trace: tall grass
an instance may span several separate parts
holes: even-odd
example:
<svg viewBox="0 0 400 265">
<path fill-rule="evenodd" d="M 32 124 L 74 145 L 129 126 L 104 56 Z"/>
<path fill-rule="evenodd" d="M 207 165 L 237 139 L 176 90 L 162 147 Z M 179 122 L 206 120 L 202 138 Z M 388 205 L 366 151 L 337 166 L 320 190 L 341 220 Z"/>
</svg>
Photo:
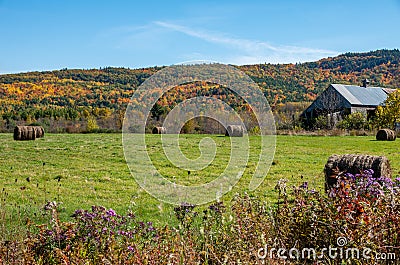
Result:
<svg viewBox="0 0 400 265">
<path fill-rule="evenodd" d="M 78 209 L 73 213 L 73 222 L 61 222 L 58 217 L 58 205 L 50 201 L 43 209 L 49 213 L 47 222 L 28 232 L 22 240 L 4 241 L 0 243 L 0 253 L 1 261 L 7 264 L 20 264 L 24 263 L 39 264 L 283 264 L 379 264 L 383 261 L 378 258 L 386 257 L 385 264 L 395 263 L 400 254 L 400 178 L 393 181 L 387 178 L 373 179 L 369 170 L 355 176 L 347 175 L 341 178 L 336 186 L 327 194 L 322 194 L 310 188 L 306 182 L 292 188 L 286 186 L 287 181 L 281 180 L 276 186 L 276 191 L 279 195 L 279 203 L 271 204 L 259 198 L 244 194 L 235 196 L 229 207 L 219 201 L 200 211 L 193 205 L 185 203 L 174 209 L 175 217 L 180 224 L 176 226 L 156 226 L 151 222 L 144 222 L 130 210 L 123 215 L 101 206 L 94 206 L 89 210 Z M 323 248 L 334 248 L 334 253 L 328 254 Z M 349 254 L 348 249 L 360 251 L 358 255 Z M 304 256 L 303 249 L 316 251 Z M 295 249 L 299 251 L 289 254 L 289 249 Z"/>
</svg>

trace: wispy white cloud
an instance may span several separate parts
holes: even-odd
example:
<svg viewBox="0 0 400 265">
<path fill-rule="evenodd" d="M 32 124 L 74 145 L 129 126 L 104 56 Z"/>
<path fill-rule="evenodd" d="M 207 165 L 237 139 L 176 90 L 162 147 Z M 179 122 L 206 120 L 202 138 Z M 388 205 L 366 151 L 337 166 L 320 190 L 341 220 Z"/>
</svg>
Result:
<svg viewBox="0 0 400 265">
<path fill-rule="evenodd" d="M 284 45 L 273 45 L 267 42 L 261 41 L 236 38 L 219 33 L 204 31 L 205 30 L 194 29 L 184 26 L 167 22 L 157 21 L 153 23 L 160 27 L 171 30 L 212 43 L 219 44 L 228 47 L 233 48 L 237 51 L 234 56 L 226 56 L 225 60 L 228 60 L 228 63 L 239 64 L 247 64 L 264 62 L 277 63 L 300 62 L 316 60 L 324 57 L 337 55 L 339 52 L 330 50 Z"/>
</svg>

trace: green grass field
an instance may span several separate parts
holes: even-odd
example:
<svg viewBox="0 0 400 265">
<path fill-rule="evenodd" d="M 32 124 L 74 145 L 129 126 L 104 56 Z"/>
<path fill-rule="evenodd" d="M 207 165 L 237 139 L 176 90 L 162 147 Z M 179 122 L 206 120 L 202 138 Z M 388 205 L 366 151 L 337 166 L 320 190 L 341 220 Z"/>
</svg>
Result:
<svg viewBox="0 0 400 265">
<path fill-rule="evenodd" d="M 13 234 L 13 230 L 24 224 L 28 218 L 35 222 L 40 222 L 44 219 L 42 208 L 47 200 L 61 202 L 61 218 L 66 221 L 74 210 L 81 208 L 87 209 L 92 205 L 101 205 L 125 213 L 128 208 L 132 209 L 144 220 L 150 220 L 158 224 L 174 224 L 173 206 L 158 201 L 139 188 L 129 171 L 123 153 L 121 134 L 47 134 L 45 138 L 34 141 L 13 141 L 11 134 L 0 134 L 0 186 L 2 200 L 0 206 L 0 217 L 5 221 L 1 233 Z M 379 155 L 385 155 L 390 159 L 394 177 L 400 173 L 400 151 L 398 142 L 378 142 L 372 137 L 332 136 L 328 137 L 316 136 L 277 136 L 276 152 L 273 165 L 263 183 L 253 194 L 274 201 L 277 195 L 273 188 L 279 178 L 287 178 L 292 185 L 307 181 L 318 190 L 323 190 L 323 167 L 330 154 L 343 154 L 347 153 Z M 218 148 L 216 159 L 208 168 L 188 175 L 187 171 L 176 168 L 168 161 L 162 151 L 160 137 L 156 135 L 147 135 L 148 150 L 153 162 L 162 174 L 169 178 L 176 176 L 176 181 L 185 184 L 201 183 L 213 179 L 226 165 L 230 152 L 229 138 L 218 136 L 207 136 L 213 138 Z M 252 151 L 249 162 L 243 177 L 232 191 L 222 198 L 228 202 L 234 194 L 247 191 L 248 182 L 257 162 L 257 136 L 250 136 Z M 184 153 L 193 158 L 199 154 L 198 143 L 205 135 L 181 135 L 181 146 Z"/>
</svg>

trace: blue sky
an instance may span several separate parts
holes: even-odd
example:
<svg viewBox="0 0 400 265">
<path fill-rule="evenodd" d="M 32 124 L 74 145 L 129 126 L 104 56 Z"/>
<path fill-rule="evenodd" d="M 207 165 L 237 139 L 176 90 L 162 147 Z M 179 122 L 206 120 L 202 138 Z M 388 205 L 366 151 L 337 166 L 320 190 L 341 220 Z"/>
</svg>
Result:
<svg viewBox="0 0 400 265">
<path fill-rule="evenodd" d="M 359 52 L 387 48 L 400 48 L 400 0 L 332 1 L 328 0 L 302 1 L 289 0 L 275 1 L 120 1 L 73 1 L 42 0 L 38 1 L 0 0 L 0 73 L 9 73 L 40 70 L 52 70 L 64 68 L 96 68 L 110 66 L 135 68 L 159 65 L 166 65 L 195 60 L 208 60 L 232 64 L 279 63 L 312 61 L 350 51 Z"/>
</svg>

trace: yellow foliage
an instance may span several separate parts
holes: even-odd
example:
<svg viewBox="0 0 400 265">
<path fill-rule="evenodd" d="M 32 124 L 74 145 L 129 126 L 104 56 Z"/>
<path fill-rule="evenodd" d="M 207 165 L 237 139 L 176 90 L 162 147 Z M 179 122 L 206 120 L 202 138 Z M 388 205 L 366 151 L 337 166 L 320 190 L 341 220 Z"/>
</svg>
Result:
<svg viewBox="0 0 400 265">
<path fill-rule="evenodd" d="M 89 116 L 87 119 L 87 128 L 86 128 L 88 132 L 92 132 L 97 130 L 98 128 L 99 130 L 99 126 L 98 126 L 96 118 L 92 116 Z"/>
<path fill-rule="evenodd" d="M 385 102 L 383 106 L 378 106 L 376 110 L 376 117 L 375 121 L 376 125 L 380 128 L 390 128 L 394 127 L 394 123 L 396 122 L 400 122 L 400 90 L 398 90 L 388 95 L 388 97 Z"/>
</svg>

